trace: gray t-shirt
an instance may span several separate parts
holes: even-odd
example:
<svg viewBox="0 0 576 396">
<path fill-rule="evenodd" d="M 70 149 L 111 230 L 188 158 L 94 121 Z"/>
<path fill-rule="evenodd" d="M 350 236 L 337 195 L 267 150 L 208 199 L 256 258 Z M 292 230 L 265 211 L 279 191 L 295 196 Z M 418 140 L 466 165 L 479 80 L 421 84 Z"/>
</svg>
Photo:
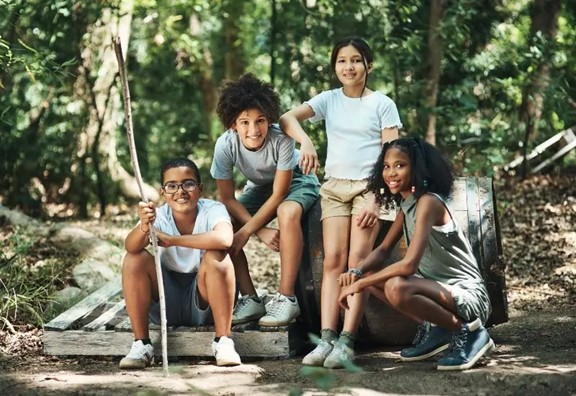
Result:
<svg viewBox="0 0 576 396">
<path fill-rule="evenodd" d="M 262 186 L 272 184 L 277 170 L 292 170 L 298 163 L 299 154 L 295 147 L 294 140 L 282 132 L 277 124 L 271 124 L 268 130 L 268 134 L 262 147 L 256 151 L 248 150 L 242 143 L 237 133 L 230 129 L 217 139 L 215 146 L 213 160 L 210 171 L 213 178 L 223 180 L 232 179 L 234 166 L 246 177 L 248 186 Z"/>
</svg>

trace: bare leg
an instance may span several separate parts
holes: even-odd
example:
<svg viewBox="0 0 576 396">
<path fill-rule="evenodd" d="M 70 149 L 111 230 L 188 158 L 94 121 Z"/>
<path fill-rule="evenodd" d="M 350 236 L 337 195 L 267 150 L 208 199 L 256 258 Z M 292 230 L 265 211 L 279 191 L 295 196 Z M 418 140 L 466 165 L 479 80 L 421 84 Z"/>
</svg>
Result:
<svg viewBox="0 0 576 396">
<path fill-rule="evenodd" d="M 322 329 L 330 329 L 337 331 L 340 313 L 340 309 L 337 302 L 340 291 L 340 287 L 337 280 L 339 275 L 345 270 L 348 257 L 350 217 L 342 216 L 326 218 L 322 221 L 324 252 L 323 272 L 321 294 L 321 325 Z"/>
<path fill-rule="evenodd" d="M 198 274 L 198 286 L 201 302 L 210 306 L 213 314 L 215 333 L 216 337 L 226 336 L 230 335 L 231 324 L 235 293 L 235 284 L 234 267 L 229 255 L 223 251 L 206 251 L 200 266 Z"/>
<path fill-rule="evenodd" d="M 426 320 L 436 324 L 444 328 L 452 330 L 459 330 L 464 322 L 457 316 L 455 303 L 449 286 L 429 279 L 424 279 L 414 276 L 409 277 L 396 277 L 388 280 L 385 285 L 384 292 L 390 305 L 396 309 L 419 322 Z"/>
<path fill-rule="evenodd" d="M 303 237 L 301 225 L 301 220 L 303 212 L 302 206 L 298 203 L 294 201 L 285 201 L 277 209 L 278 220 L 280 233 L 280 248 L 281 270 L 279 293 L 290 296 L 294 295 L 294 289 L 303 248 Z"/>
<path fill-rule="evenodd" d="M 358 227 L 356 222 L 357 216 L 352 216 L 351 222 L 350 239 L 350 250 L 348 260 L 348 264 L 349 268 L 356 268 L 361 260 L 365 258 L 373 249 L 374 244 L 382 223 L 378 222 L 373 228 L 366 228 L 362 229 Z M 349 309 L 345 311 L 343 330 L 355 334 L 358 330 L 364 311 L 365 306 L 369 295 L 366 291 L 348 297 Z"/>
<path fill-rule="evenodd" d="M 144 339 L 149 338 L 148 315 L 152 299 L 158 299 L 158 288 L 154 257 L 146 251 L 135 254 L 127 253 L 124 258 L 122 268 L 122 287 L 126 305 L 126 309 L 130 319 L 135 339 Z"/>
</svg>

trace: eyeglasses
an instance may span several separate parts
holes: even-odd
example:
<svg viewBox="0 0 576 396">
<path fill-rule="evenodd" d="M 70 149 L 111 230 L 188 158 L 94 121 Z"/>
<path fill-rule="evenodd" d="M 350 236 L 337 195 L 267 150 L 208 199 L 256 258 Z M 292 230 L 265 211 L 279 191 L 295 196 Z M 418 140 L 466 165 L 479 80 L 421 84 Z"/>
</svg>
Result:
<svg viewBox="0 0 576 396">
<path fill-rule="evenodd" d="M 186 192 L 190 192 L 194 191 L 198 188 L 199 184 L 197 181 L 193 180 L 186 180 L 182 183 L 167 182 L 162 188 L 168 194 L 174 194 L 178 191 L 181 186 L 182 190 Z"/>
</svg>

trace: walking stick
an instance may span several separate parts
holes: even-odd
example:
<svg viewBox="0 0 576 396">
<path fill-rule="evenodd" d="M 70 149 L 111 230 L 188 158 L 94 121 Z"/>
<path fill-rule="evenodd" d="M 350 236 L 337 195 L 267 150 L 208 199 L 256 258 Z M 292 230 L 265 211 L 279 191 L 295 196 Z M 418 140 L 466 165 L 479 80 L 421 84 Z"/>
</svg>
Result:
<svg viewBox="0 0 576 396">
<path fill-rule="evenodd" d="M 126 128 L 130 152 L 131 160 L 142 201 L 147 202 L 144 192 L 142 179 L 138 161 L 134 138 L 131 110 L 130 93 L 126 73 L 126 68 L 122 51 L 120 38 L 116 37 L 113 42 L 115 52 L 119 67 L 120 77 L 122 85 L 124 104 Z M 152 245 L 152 250 L 154 255 L 158 284 L 161 318 L 161 337 L 163 369 L 164 375 L 168 376 L 167 338 L 166 322 L 166 310 L 164 289 L 162 271 L 158 251 L 158 247 L 156 235 L 154 227 L 150 225 L 150 238 Z"/>
</svg>

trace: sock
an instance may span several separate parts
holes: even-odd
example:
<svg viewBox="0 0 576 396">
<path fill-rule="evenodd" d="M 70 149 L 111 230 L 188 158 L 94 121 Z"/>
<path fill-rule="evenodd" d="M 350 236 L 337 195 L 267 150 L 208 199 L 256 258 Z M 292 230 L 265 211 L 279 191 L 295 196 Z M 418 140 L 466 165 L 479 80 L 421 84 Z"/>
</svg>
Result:
<svg viewBox="0 0 576 396">
<path fill-rule="evenodd" d="M 214 342 L 218 343 L 221 337 L 215 337 L 214 340 Z"/>
<path fill-rule="evenodd" d="M 292 295 L 293 296 L 283 295 L 292 302 L 295 302 L 296 301 L 296 297 Z"/>
<path fill-rule="evenodd" d="M 355 340 L 356 338 L 354 334 L 346 331 L 342 331 L 340 335 L 338 342 L 350 348 L 354 349 Z"/>
<path fill-rule="evenodd" d="M 322 329 L 321 332 L 321 339 L 329 343 L 336 340 L 337 338 L 337 333 L 333 330 L 328 328 L 326 329 Z"/>
<path fill-rule="evenodd" d="M 144 339 L 135 339 L 135 342 L 140 340 L 145 345 L 150 345 L 152 344 L 150 339 L 148 338 Z"/>
</svg>

